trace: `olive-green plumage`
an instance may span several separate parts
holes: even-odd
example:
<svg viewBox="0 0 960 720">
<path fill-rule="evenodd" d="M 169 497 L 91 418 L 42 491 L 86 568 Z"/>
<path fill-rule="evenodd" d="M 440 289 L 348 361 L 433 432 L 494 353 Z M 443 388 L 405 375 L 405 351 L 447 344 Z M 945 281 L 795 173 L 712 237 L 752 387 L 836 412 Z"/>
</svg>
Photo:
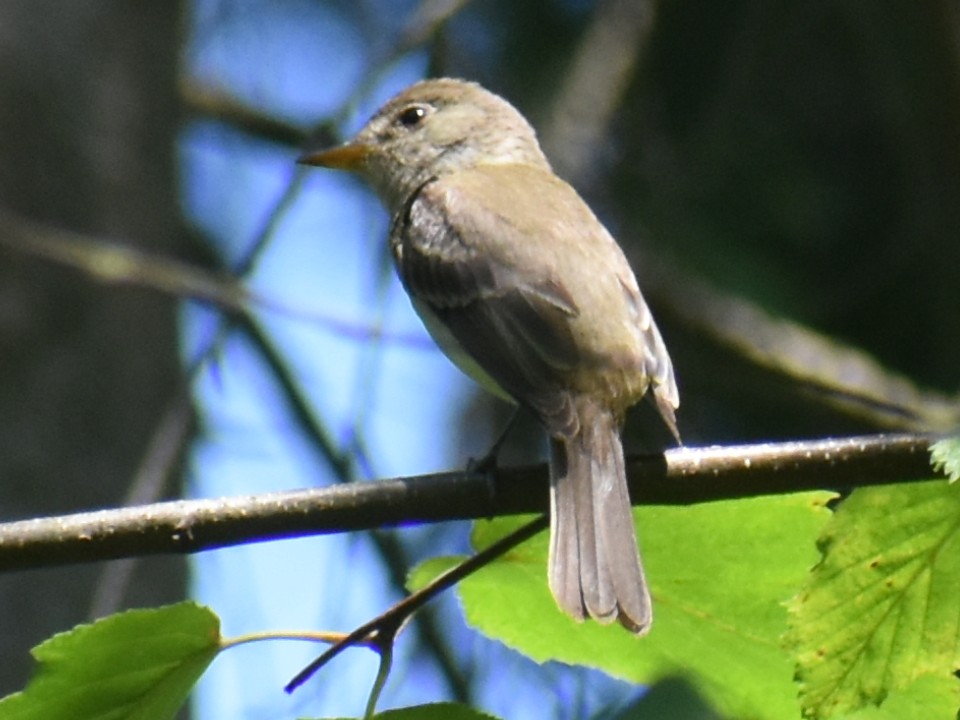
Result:
<svg viewBox="0 0 960 720">
<path fill-rule="evenodd" d="M 553 173 L 528 123 L 508 102 L 472 83 L 445 78 L 417 83 L 387 102 L 348 144 L 303 158 L 306 163 L 355 170 L 375 188 L 392 215 L 390 244 L 401 280 L 432 336 L 458 366 L 492 391 L 532 411 L 550 436 L 551 504 L 550 587 L 560 607 L 578 620 L 590 616 L 603 623 L 616 619 L 633 632 L 646 633 L 652 618 L 650 599 L 636 544 L 620 436 L 624 413 L 650 391 L 666 423 L 676 435 L 674 412 L 679 400 L 670 358 L 621 249 L 574 189 Z"/>
</svg>

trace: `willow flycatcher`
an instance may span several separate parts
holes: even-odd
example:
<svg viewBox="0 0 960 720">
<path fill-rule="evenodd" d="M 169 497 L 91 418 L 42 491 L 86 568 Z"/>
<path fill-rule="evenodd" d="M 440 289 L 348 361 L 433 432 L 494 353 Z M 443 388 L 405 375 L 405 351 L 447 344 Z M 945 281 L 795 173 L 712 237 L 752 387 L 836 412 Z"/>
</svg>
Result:
<svg viewBox="0 0 960 720">
<path fill-rule="evenodd" d="M 574 189 L 553 173 L 530 125 L 512 105 L 476 84 L 451 78 L 419 82 L 392 98 L 347 144 L 300 158 L 301 163 L 357 171 L 376 191 L 392 216 L 389 243 L 402 282 L 431 335 L 457 365 L 484 386 L 533 413 L 546 430 L 550 440 L 551 514 L 548 584 L 561 609 L 580 621 L 588 616 L 605 623 L 616 619 L 633 633 L 646 633 L 652 621 L 651 602 L 637 547 L 620 435 L 625 412 L 649 391 L 665 422 L 676 436 L 674 412 L 680 402 L 669 355 L 622 250 Z"/>
</svg>

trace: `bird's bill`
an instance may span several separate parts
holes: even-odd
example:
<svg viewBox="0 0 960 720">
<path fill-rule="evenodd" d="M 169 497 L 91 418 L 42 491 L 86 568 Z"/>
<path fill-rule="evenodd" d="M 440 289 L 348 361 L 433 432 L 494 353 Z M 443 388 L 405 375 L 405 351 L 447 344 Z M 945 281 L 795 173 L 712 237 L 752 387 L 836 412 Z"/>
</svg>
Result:
<svg viewBox="0 0 960 720">
<path fill-rule="evenodd" d="M 351 170 L 357 169 L 369 154 L 370 150 L 368 145 L 348 143 L 336 147 L 320 151 L 310 151 L 300 156 L 296 161 L 300 164 L 338 169 Z"/>
</svg>

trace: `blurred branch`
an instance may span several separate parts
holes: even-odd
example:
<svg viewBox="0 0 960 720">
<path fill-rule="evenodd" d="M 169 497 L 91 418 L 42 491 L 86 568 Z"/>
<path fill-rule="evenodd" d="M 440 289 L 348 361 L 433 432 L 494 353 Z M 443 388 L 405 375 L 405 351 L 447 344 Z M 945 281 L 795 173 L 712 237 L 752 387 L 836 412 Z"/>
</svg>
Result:
<svg viewBox="0 0 960 720">
<path fill-rule="evenodd" d="M 257 138 L 288 146 L 301 147 L 310 134 L 308 130 L 291 123 L 285 122 L 241 102 L 228 93 L 186 78 L 180 82 L 180 95 L 184 106 L 188 111 L 205 118 L 221 122 Z"/>
<path fill-rule="evenodd" d="M 578 184 L 589 184 L 592 175 L 597 172 L 603 143 L 608 136 L 609 125 L 621 103 L 653 25 L 655 10 L 652 0 L 604 0 L 598 3 L 593 17 L 578 46 L 553 105 L 548 121 L 541 134 L 544 149 L 559 174 Z"/>
<path fill-rule="evenodd" d="M 960 425 L 960 397 L 950 397 L 917 387 L 911 380 L 884 367 L 866 353 L 792 321 L 772 317 L 756 304 L 742 298 L 725 294 L 690 276 L 661 266 L 643 277 L 644 287 L 651 287 L 687 325 L 729 347 L 755 365 L 779 373 L 819 396 L 827 403 L 849 414 L 869 419 L 880 428 L 892 430 L 930 431 L 951 431 Z"/>
<path fill-rule="evenodd" d="M 174 397 L 156 428 L 124 501 L 125 506 L 141 505 L 157 501 L 167 493 L 175 469 L 185 450 L 193 425 L 193 408 L 186 390 L 181 388 Z M 92 618 L 98 618 L 117 611 L 121 607 L 123 597 L 131 582 L 137 559 L 129 558 L 105 565 L 96 584 L 88 615 Z"/>
<path fill-rule="evenodd" d="M 902 430 L 946 430 L 960 425 L 960 397 L 949 397 L 919 388 L 910 380 L 881 366 L 870 355 L 790 321 L 775 319 L 749 300 L 724 294 L 676 270 L 645 273 L 642 285 L 667 300 L 671 308 L 688 326 L 734 350 L 752 364 L 777 373 L 800 384 L 831 405 L 848 414 L 867 418 L 882 428 Z M 589 184 L 591 172 L 597 170 L 610 125 L 640 59 L 656 10 L 649 0 L 605 0 L 598 4 L 590 25 L 580 41 L 542 133 L 543 143 L 558 172 L 579 184 Z"/>
<path fill-rule="evenodd" d="M 238 281 L 228 276 L 218 277 L 184 263 L 78 233 L 29 220 L 0 207 L 0 244 L 14 250 L 72 267 L 101 282 L 150 288 L 185 299 L 204 301 L 233 312 L 244 312 L 252 302 L 260 302 Z"/>
<path fill-rule="evenodd" d="M 492 476 L 455 472 L 242 497 L 158 503 L 154 505 L 0 524 L 0 570 L 5 571 L 154 554 L 187 553 L 252 542 L 419 523 L 481 518 L 547 510 L 548 480 L 545 465 L 498 469 Z M 864 486 L 927 480 L 938 476 L 930 467 L 929 446 L 938 438 L 928 435 L 881 435 L 843 439 L 704 448 L 679 448 L 654 457 L 628 458 L 628 471 L 634 503 L 677 505 L 821 489 L 844 490 Z"/>
<path fill-rule="evenodd" d="M 346 322 L 337 318 L 289 307 L 250 292 L 240 280 L 225 274 L 217 275 L 182 262 L 67 230 L 32 221 L 0 208 L 0 246 L 76 269 L 99 282 L 155 290 L 181 300 L 192 300 L 208 303 L 235 315 L 244 316 L 254 309 L 268 310 L 314 323 L 342 336 L 364 341 L 378 338 L 404 346 L 432 351 L 433 347 L 421 334 L 383 332 L 379 327 Z M 272 220 L 259 237 L 249 255 L 241 262 L 244 273 L 254 264 L 265 244 L 260 238 L 272 234 L 273 224 Z"/>
<path fill-rule="evenodd" d="M 421 0 L 405 27 L 391 56 L 395 58 L 429 41 L 447 21 L 463 9 L 472 0 Z"/>
</svg>

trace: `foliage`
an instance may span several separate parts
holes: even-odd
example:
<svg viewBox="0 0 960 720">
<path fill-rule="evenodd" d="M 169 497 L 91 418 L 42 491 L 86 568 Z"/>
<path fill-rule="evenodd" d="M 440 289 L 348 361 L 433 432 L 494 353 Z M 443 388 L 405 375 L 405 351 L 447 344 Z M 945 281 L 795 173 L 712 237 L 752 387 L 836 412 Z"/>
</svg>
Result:
<svg viewBox="0 0 960 720">
<path fill-rule="evenodd" d="M 793 595 L 816 558 L 814 541 L 827 518 L 828 493 L 808 493 L 781 497 L 723 502 L 684 508 L 642 508 L 635 511 L 655 609 L 655 622 L 649 635 L 638 639 L 616 626 L 603 627 L 595 623 L 576 624 L 558 611 L 543 581 L 547 542 L 545 533 L 461 584 L 461 596 L 469 623 L 540 662 L 550 660 L 587 665 L 638 684 L 650 684 L 671 676 L 683 676 L 721 711 L 731 717 L 782 718 L 799 716 L 791 659 L 779 646 L 787 617 L 783 603 Z M 478 524 L 473 541 L 481 547 L 508 531 L 518 520 L 497 520 Z"/>
<path fill-rule="evenodd" d="M 193 603 L 186 602 L 163 608 L 129 611 L 56 635 L 35 648 L 33 654 L 39 665 L 36 675 L 27 688 L 0 701 L 0 718 L 7 720 L 108 720 L 122 718 L 132 720 L 165 720 L 174 716 L 201 675 L 219 651 L 219 621 L 210 611 Z"/>
<path fill-rule="evenodd" d="M 960 437 L 953 437 L 938 441 L 932 446 L 931 451 L 932 465 L 936 471 L 941 472 L 949 477 L 952 483 L 960 479 Z"/>
<path fill-rule="evenodd" d="M 960 488 L 940 481 L 923 484 L 857 489 L 843 502 L 819 539 L 824 558 L 809 577 L 801 594 L 791 603 L 791 628 L 787 644 L 797 655 L 803 706 L 809 717 L 821 718 L 883 702 L 892 691 L 904 689 L 923 677 L 946 677 L 960 665 L 960 594 L 956 591 L 960 572 Z"/>
<path fill-rule="evenodd" d="M 464 580 L 458 590 L 468 623 L 538 662 L 555 661 L 592 667 L 639 685 L 653 686 L 650 696 L 619 712 L 619 718 L 673 718 L 682 706 L 689 717 L 775 720 L 847 718 L 864 720 L 953 718 L 960 703 L 960 685 L 951 674 L 960 664 L 960 596 L 955 591 L 960 564 L 960 489 L 944 481 L 858 489 L 830 512 L 831 493 L 817 492 L 720 502 L 687 507 L 646 507 L 635 510 L 656 610 L 656 621 L 649 635 L 640 639 L 615 626 L 573 622 L 558 610 L 545 584 L 546 536 L 543 532 Z M 33 650 L 40 669 L 26 690 L 0 700 L 0 719 L 171 718 L 218 651 L 237 642 L 221 642 L 217 617 L 192 602 L 152 610 L 128 611 L 53 637 Z M 466 706 L 439 704 L 387 711 L 376 718 L 487 718 Z M 472 538 L 481 550 L 527 521 L 524 517 L 477 522 Z M 460 560 L 442 556 L 423 563 L 410 574 L 409 585 L 416 590 Z"/>
</svg>

